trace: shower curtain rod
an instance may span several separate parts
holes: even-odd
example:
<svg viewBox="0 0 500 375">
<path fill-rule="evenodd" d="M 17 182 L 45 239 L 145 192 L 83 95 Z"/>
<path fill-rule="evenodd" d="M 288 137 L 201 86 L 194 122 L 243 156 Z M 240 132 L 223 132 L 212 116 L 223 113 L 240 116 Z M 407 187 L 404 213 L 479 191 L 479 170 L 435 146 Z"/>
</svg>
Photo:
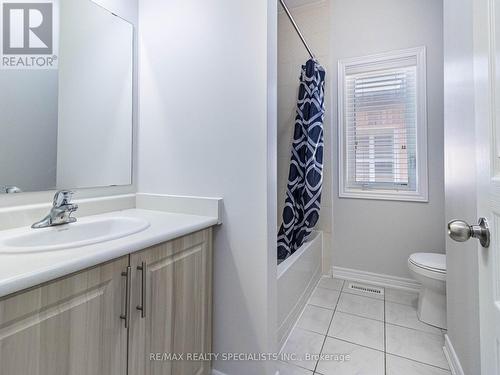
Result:
<svg viewBox="0 0 500 375">
<path fill-rule="evenodd" d="M 315 57 L 308 45 L 298 26 L 293 17 L 284 0 L 279 0 L 281 4 L 297 33 L 312 59 L 315 59 Z"/>
</svg>

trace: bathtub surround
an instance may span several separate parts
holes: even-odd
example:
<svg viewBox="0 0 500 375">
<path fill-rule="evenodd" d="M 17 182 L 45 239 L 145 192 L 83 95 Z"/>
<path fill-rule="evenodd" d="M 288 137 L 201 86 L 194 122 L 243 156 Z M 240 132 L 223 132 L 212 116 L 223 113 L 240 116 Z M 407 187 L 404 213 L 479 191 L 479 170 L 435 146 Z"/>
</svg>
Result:
<svg viewBox="0 0 500 375">
<path fill-rule="evenodd" d="M 320 210 L 323 173 L 323 152 L 324 146 L 323 133 L 324 135 L 323 124 L 325 110 L 324 99 L 325 70 L 318 62 L 311 59 L 302 67 L 301 78 L 295 123 L 294 138 L 292 144 L 291 155 L 285 205 L 282 215 L 283 222 L 278 233 L 277 248 L 278 262 L 283 261 L 300 248 L 307 239 L 320 218 Z"/>
<path fill-rule="evenodd" d="M 321 276 L 323 240 L 323 233 L 319 231 L 312 233 L 308 240 L 293 255 L 289 257 L 278 266 L 277 291 L 277 334 L 278 347 L 281 348 L 285 340 L 288 336 L 317 283 Z"/>
</svg>

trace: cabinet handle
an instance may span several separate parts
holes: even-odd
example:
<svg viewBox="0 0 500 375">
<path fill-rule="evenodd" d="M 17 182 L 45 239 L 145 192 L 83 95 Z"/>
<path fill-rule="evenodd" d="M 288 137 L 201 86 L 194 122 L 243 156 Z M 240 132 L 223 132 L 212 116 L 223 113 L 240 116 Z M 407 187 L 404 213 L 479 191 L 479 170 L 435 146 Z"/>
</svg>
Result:
<svg viewBox="0 0 500 375">
<path fill-rule="evenodd" d="M 126 278 L 125 302 L 125 313 L 121 315 L 120 314 L 120 319 L 124 320 L 125 324 L 125 328 L 128 329 L 130 325 L 130 302 L 131 280 L 131 268 L 129 265 L 126 270 L 121 275 Z"/>
<path fill-rule="evenodd" d="M 142 262 L 141 266 L 137 266 L 137 270 L 141 271 L 141 301 L 140 305 L 137 305 L 136 309 L 141 311 L 141 318 L 145 318 L 146 314 L 146 276 L 147 271 L 146 266 L 147 268 L 146 262 Z"/>
</svg>

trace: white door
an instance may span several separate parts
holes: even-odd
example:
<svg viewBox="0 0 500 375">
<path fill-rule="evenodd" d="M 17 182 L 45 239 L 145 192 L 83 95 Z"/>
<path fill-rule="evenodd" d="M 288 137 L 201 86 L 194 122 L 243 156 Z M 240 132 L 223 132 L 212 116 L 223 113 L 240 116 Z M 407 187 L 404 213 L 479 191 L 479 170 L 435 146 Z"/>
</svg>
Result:
<svg viewBox="0 0 500 375">
<path fill-rule="evenodd" d="M 449 243 L 447 250 L 451 261 L 457 255 L 449 253 L 455 251 L 461 252 L 467 251 L 477 257 L 477 275 L 474 295 L 477 299 L 469 298 L 469 303 L 479 303 L 480 351 L 480 360 L 481 374 L 486 375 L 500 374 L 500 243 L 498 234 L 500 229 L 500 0 L 473 0 L 469 10 L 472 26 L 468 32 L 471 39 L 470 55 L 472 64 L 472 81 L 466 90 L 474 106 L 470 122 L 473 133 L 471 138 L 461 140 L 474 150 L 468 155 L 475 163 L 474 168 L 466 168 L 468 161 L 450 157 L 458 150 L 453 150 L 453 144 L 447 151 L 447 176 L 455 176 L 455 187 L 449 190 L 456 193 L 451 199 L 462 197 L 462 207 L 455 201 L 455 207 L 450 207 L 446 212 L 465 213 L 463 206 L 473 205 L 476 217 L 454 217 L 466 220 L 475 227 L 464 227 L 462 223 L 453 223 L 450 237 L 465 241 L 469 235 L 474 235 L 468 229 L 476 229 L 475 237 L 482 237 L 483 247 L 478 239 L 470 238 L 466 244 Z M 487 232 L 479 227 L 476 222 L 469 222 L 484 217 L 487 221 L 491 235 L 491 241 L 488 245 L 486 239 Z M 472 190 L 460 192 L 460 180 L 466 186 L 473 186 Z M 469 265 L 467 270 L 475 277 L 475 262 Z M 454 77 L 449 74 L 448 81 Z M 454 270 L 450 270 L 452 279 Z M 449 313 L 448 318 L 456 312 Z M 458 80 L 462 77 L 456 74 Z"/>
<path fill-rule="evenodd" d="M 475 6 L 474 35 L 475 53 L 475 89 L 476 123 L 477 187 L 478 216 L 485 216 L 489 222 L 491 234 L 491 245 L 487 248 L 479 247 L 479 288 L 481 343 L 481 362 L 482 374 L 500 374 L 500 243 L 498 234 L 500 227 L 500 52 L 500 28 L 500 0 L 479 0 Z"/>
</svg>

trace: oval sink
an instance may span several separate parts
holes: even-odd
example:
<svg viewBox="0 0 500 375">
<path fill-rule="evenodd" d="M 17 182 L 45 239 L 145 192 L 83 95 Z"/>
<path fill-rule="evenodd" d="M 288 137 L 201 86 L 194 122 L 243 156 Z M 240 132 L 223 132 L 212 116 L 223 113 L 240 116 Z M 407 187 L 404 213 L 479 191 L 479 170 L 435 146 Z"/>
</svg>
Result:
<svg viewBox="0 0 500 375">
<path fill-rule="evenodd" d="M 145 220 L 137 218 L 125 217 L 105 217 L 96 219 L 83 219 L 75 223 L 60 226 L 41 229 L 30 229 L 20 233 L 2 238 L 0 238 L 0 253 L 21 253 L 42 252 L 66 249 L 85 246 L 113 240 L 125 237 L 143 231 L 151 225 Z"/>
</svg>

